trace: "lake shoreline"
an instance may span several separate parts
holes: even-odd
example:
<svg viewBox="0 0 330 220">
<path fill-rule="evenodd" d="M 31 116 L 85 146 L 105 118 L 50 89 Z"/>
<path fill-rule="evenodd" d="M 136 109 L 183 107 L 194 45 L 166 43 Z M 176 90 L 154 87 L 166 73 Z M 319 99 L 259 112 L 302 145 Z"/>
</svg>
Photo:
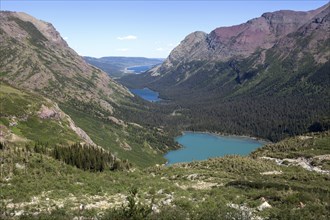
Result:
<svg viewBox="0 0 330 220">
<path fill-rule="evenodd" d="M 162 100 L 159 96 L 159 92 L 149 89 L 151 88 L 145 87 L 143 89 L 139 89 L 137 88 L 133 89 L 129 88 L 129 91 L 135 95 L 136 96 L 138 96 L 143 99 L 149 102 L 154 103 L 162 101 Z"/>
<path fill-rule="evenodd" d="M 133 66 L 125 67 L 124 72 L 124 73 L 135 74 L 140 74 L 145 72 L 148 71 L 154 67 L 154 65 L 135 65 L 137 66 Z M 145 68 L 145 70 L 137 72 L 134 70 L 129 70 L 129 68 L 137 68 L 139 67 L 147 67 L 149 68 Z"/>
<path fill-rule="evenodd" d="M 224 133 L 219 132 L 203 131 L 182 131 L 179 133 L 181 134 L 174 138 L 176 138 L 186 133 L 197 133 L 213 135 L 217 136 L 226 137 L 240 138 L 245 139 L 250 139 L 265 143 L 266 144 L 271 144 L 275 142 L 270 141 L 270 140 L 257 137 L 246 135 L 239 135 Z"/>
<path fill-rule="evenodd" d="M 253 141 L 257 142 L 263 145 L 259 146 L 261 147 L 265 145 L 274 143 L 268 140 L 256 137 L 245 135 L 236 135 L 218 132 L 202 131 L 182 131 L 175 137 L 174 138 L 175 142 L 181 147 L 173 151 L 177 151 L 183 150 L 187 147 L 185 146 L 184 146 L 177 141 L 177 139 L 187 134 L 204 134 L 220 138 L 231 138 L 240 140 Z M 167 154 L 172 151 L 170 151 L 166 153 L 162 156 L 166 159 L 166 163 L 163 164 L 166 166 L 175 164 L 177 163 L 169 164 L 169 160 L 166 157 Z M 188 162 L 179 162 L 182 163 L 190 163 Z M 215 156 L 218 157 L 224 157 L 222 156 Z"/>
</svg>

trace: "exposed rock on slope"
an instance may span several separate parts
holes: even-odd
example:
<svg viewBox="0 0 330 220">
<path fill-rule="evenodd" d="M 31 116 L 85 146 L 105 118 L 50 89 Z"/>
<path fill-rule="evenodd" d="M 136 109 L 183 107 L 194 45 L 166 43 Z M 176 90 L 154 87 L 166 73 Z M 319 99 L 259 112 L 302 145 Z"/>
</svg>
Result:
<svg viewBox="0 0 330 220">
<path fill-rule="evenodd" d="M 53 140 L 52 144 L 57 143 L 72 143 L 77 141 L 96 146 L 96 145 L 86 133 L 82 129 L 75 125 L 74 120 L 60 109 L 56 103 L 52 101 L 34 93 L 24 92 L 1 83 L 0 98 L 0 118 L 1 122 L 0 131 L 0 139 L 1 143 L 7 143 L 18 144 L 21 142 L 48 140 L 46 141 Z"/>
</svg>

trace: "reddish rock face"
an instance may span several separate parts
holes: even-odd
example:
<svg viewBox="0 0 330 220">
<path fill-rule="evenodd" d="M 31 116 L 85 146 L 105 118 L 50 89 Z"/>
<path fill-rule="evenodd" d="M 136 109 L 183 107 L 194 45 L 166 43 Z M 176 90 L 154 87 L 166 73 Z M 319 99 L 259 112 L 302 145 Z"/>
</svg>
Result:
<svg viewBox="0 0 330 220">
<path fill-rule="evenodd" d="M 285 10 L 274 12 L 264 13 L 261 17 L 249 20 L 245 23 L 229 27 L 220 27 L 207 34 L 203 32 L 195 32 L 188 35 L 170 54 L 161 67 L 155 69 L 150 72 L 150 76 L 160 76 L 164 74 L 169 74 L 175 68 L 174 72 L 178 72 L 178 67 L 193 61 L 207 61 L 224 62 L 233 59 L 240 59 L 249 57 L 256 52 L 260 52 L 260 62 L 262 63 L 265 57 L 265 50 L 269 49 L 282 42 L 289 47 L 293 46 L 294 42 L 286 40 L 284 38 L 290 38 L 289 35 L 297 32 L 304 27 L 314 19 L 319 23 L 325 20 L 317 17 L 318 16 L 324 18 L 325 14 L 329 14 L 329 4 L 318 9 L 306 12 L 300 12 Z M 309 29 L 313 28 L 317 28 L 315 24 L 311 24 Z M 324 33 L 319 37 L 314 37 L 317 39 L 323 36 L 324 39 Z M 190 76 L 185 76 L 186 80 Z M 183 72 L 187 72 L 186 68 Z"/>
<path fill-rule="evenodd" d="M 212 47 L 219 50 L 221 49 L 221 53 L 218 53 L 219 58 L 225 60 L 232 56 L 238 56 L 247 57 L 258 49 L 269 49 L 281 38 L 297 30 L 319 12 L 318 10 L 307 12 L 281 11 L 270 13 L 265 13 L 260 17 L 249 21 L 243 24 L 227 27 L 220 27 L 211 32 L 208 37 Z"/>
<path fill-rule="evenodd" d="M 272 33 L 269 25 L 266 20 L 262 18 L 258 18 L 243 24 L 230 27 L 224 27 L 215 29 L 209 36 L 211 38 L 215 38 L 210 42 L 213 42 L 215 48 L 221 47 L 224 53 L 223 55 L 219 54 L 220 58 L 226 59 L 229 56 L 239 55 L 242 56 L 246 56 L 254 52 L 257 48 L 266 49 L 270 48 L 273 44 L 275 38 Z"/>
</svg>

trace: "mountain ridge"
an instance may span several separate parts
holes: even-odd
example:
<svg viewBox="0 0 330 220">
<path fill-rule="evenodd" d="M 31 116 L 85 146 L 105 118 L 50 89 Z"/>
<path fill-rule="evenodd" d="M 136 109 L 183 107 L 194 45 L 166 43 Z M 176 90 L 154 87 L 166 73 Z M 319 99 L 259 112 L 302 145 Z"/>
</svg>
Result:
<svg viewBox="0 0 330 220">
<path fill-rule="evenodd" d="M 163 64 L 143 74 L 123 77 L 118 81 L 129 87 L 136 88 L 148 87 L 159 92 L 162 98 L 170 100 L 184 108 L 189 109 L 188 116 L 191 122 L 186 125 L 195 130 L 210 130 L 251 135 L 276 140 L 292 135 L 308 131 L 308 127 L 315 122 L 328 121 L 330 96 L 328 88 L 330 79 L 327 70 L 329 63 L 329 12 L 330 8 L 328 3 L 321 8 L 307 12 L 282 11 L 270 13 L 266 13 L 261 17 L 253 19 L 245 23 L 231 27 L 217 28 L 209 34 L 201 32 L 194 32 L 188 35 L 170 54 Z M 201 112 L 207 112 L 208 117 L 203 121 L 195 118 L 200 117 Z M 264 123 L 272 117 L 274 124 Z M 247 124 L 253 120 L 256 125 Z M 217 29 L 220 39 L 215 36 Z M 265 24 L 263 30 L 259 23 Z M 216 122 L 225 123 L 221 126 Z M 271 31 L 270 26 L 276 28 Z M 237 113 L 233 115 L 234 108 Z"/>
<path fill-rule="evenodd" d="M 109 96 L 103 99 L 94 88 L 98 87 L 106 94 L 110 94 L 115 93 L 119 96 L 131 96 L 130 92 L 123 87 L 112 80 L 103 72 L 86 64 L 80 56 L 70 48 L 51 24 L 38 20 L 24 13 L 8 12 L 1 12 L 1 18 L 2 41 L 1 50 L 3 51 L 0 71 L 4 73 L 2 79 L 13 85 L 30 90 L 38 90 L 48 96 L 53 95 L 53 98 L 60 100 L 67 100 L 73 97 L 82 101 L 89 97 L 89 100 L 99 101 L 99 105 L 101 105 L 111 112 L 110 102 L 113 99 Z M 85 82 L 91 80 L 89 87 L 84 86 Z M 67 60 L 66 57 L 70 57 L 71 61 Z M 15 76 L 16 71 L 21 73 Z M 7 45 L 12 41 L 16 43 Z M 18 55 L 19 51 L 25 51 Z M 84 96 L 87 90 L 89 94 Z M 15 62 L 19 65 L 14 66 Z M 32 22 L 36 22 L 36 26 Z M 65 74 L 58 74 L 64 72 Z"/>
<path fill-rule="evenodd" d="M 174 60 L 182 62 L 192 60 L 205 60 L 228 61 L 228 60 L 236 57 L 241 58 L 245 58 L 250 55 L 258 49 L 269 49 L 274 46 L 279 39 L 297 30 L 315 16 L 323 11 L 329 11 L 329 4 L 317 9 L 306 12 L 299 12 L 286 10 L 264 13 L 261 17 L 252 19 L 245 23 L 228 27 L 220 27 L 215 29 L 208 34 L 198 31 L 190 34 L 175 48 L 173 50 L 160 68 L 160 72 L 167 73 L 167 66 L 170 67 L 177 65 L 171 62 Z M 195 47 L 193 51 L 189 50 L 193 47 Z M 290 25 L 283 25 L 287 23 Z"/>
</svg>

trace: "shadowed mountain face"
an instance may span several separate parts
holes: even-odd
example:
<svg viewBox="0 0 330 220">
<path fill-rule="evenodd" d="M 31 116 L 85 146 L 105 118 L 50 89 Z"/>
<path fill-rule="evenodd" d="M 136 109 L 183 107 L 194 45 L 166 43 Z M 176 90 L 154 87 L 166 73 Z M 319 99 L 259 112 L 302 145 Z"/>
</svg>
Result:
<svg viewBox="0 0 330 220">
<path fill-rule="evenodd" d="M 329 109 L 329 71 L 330 40 L 329 35 L 329 4 L 309 12 L 281 11 L 265 13 L 260 17 L 239 25 L 217 28 L 208 34 L 201 32 L 195 32 L 187 36 L 171 53 L 164 63 L 141 75 L 124 77 L 119 81 L 130 87 L 148 87 L 159 92 L 163 98 L 173 100 L 186 108 L 190 109 L 192 118 L 198 117 L 199 112 L 207 112 L 209 115 L 192 126 L 197 129 L 209 128 L 222 131 L 244 133 L 266 137 L 274 140 L 289 135 L 305 131 L 313 121 L 328 121 Z M 267 120 L 274 121 L 274 123 L 263 123 Z M 257 123 L 252 127 L 248 126 L 252 122 Z"/>
</svg>

